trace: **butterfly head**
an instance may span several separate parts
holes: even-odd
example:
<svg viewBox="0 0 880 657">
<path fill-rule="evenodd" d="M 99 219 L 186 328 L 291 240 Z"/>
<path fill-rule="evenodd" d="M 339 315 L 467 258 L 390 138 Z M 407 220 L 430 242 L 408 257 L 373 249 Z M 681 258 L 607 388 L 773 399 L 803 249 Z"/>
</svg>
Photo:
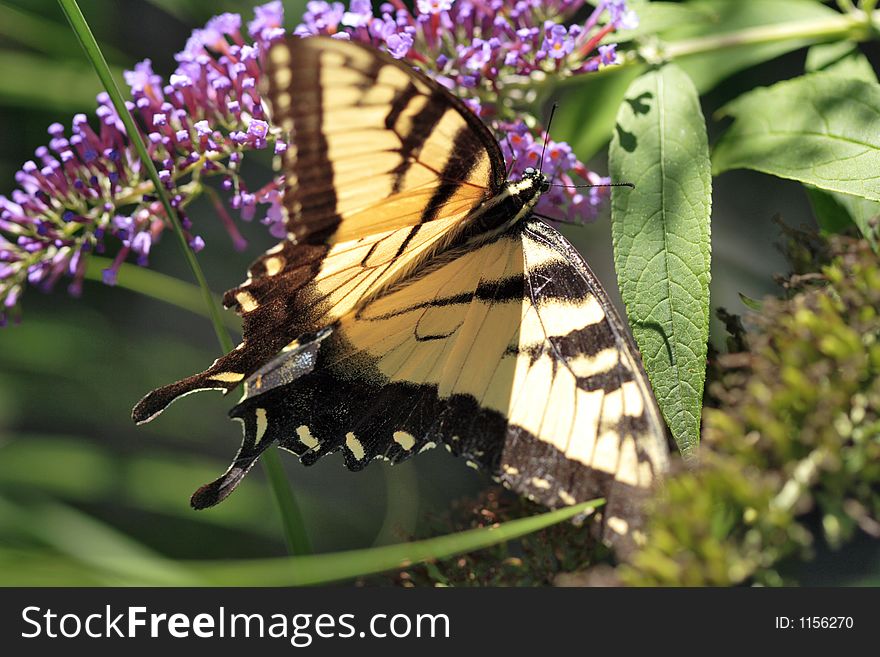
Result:
<svg viewBox="0 0 880 657">
<path fill-rule="evenodd" d="M 537 170 L 532 167 L 527 167 L 524 171 L 523 176 L 523 180 L 527 180 L 532 183 L 532 185 L 538 194 L 542 194 L 548 192 L 551 186 L 549 179 L 539 170 Z"/>
</svg>

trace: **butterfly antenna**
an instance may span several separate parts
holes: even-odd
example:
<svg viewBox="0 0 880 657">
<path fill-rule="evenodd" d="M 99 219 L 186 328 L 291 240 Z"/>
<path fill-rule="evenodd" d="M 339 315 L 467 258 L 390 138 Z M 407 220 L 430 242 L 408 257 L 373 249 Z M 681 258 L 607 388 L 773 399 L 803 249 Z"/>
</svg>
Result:
<svg viewBox="0 0 880 657">
<path fill-rule="evenodd" d="M 551 109 L 550 115 L 545 132 L 545 136 L 542 150 L 541 159 L 539 167 L 539 173 L 542 173 L 543 164 L 547 146 L 549 139 L 550 130 L 554 116 L 558 106 L 558 103 L 555 102 Z"/>
<path fill-rule="evenodd" d="M 627 187 L 631 189 L 635 189 L 635 185 L 633 183 L 625 182 L 618 182 L 616 183 L 590 184 L 551 184 L 551 186 L 571 188 L 588 188 L 611 187 Z"/>
<path fill-rule="evenodd" d="M 508 167 L 506 174 L 506 178 L 510 179 L 509 178 L 514 167 L 516 163 L 516 156 L 508 133 L 505 133 L 505 140 L 509 149 L 511 156 L 511 161 Z"/>
<path fill-rule="evenodd" d="M 549 136 L 554 116 L 558 107 L 558 102 L 553 103 L 545 132 L 545 136 L 542 149 L 541 159 L 539 167 L 539 173 L 543 173 L 543 168 L 544 158 L 549 140 Z M 635 190 L 634 183 L 624 182 L 622 183 L 588 184 L 573 185 L 561 184 L 552 184 L 550 186 L 572 188 L 586 188 L 609 187 L 627 187 Z M 555 179 L 561 165 L 559 165 L 550 180 Z"/>
</svg>

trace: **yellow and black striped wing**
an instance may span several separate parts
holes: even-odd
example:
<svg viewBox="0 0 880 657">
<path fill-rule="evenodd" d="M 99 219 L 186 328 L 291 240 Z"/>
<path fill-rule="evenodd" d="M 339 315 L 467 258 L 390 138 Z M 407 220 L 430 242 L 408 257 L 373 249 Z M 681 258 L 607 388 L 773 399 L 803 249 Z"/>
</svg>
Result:
<svg viewBox="0 0 880 657">
<path fill-rule="evenodd" d="M 283 157 L 286 180 L 284 202 L 288 215 L 287 231 L 300 242 L 338 243 L 440 219 L 460 219 L 485 198 L 496 193 L 504 182 L 503 158 L 493 136 L 485 125 L 447 90 L 400 61 L 365 45 L 326 38 L 290 38 L 268 51 L 266 73 L 273 124 L 290 134 L 291 142 Z"/>
<path fill-rule="evenodd" d="M 358 470 L 377 457 L 397 461 L 441 443 L 516 490 L 552 507 L 605 496 L 608 500 L 604 518 L 605 536 L 613 542 L 629 540 L 638 523 L 640 502 L 667 465 L 665 433 L 638 356 L 601 287 L 578 254 L 555 230 L 537 220 L 528 220 L 475 249 L 449 252 L 423 271 L 345 318 L 335 327 L 281 355 L 248 382 L 244 400 L 231 412 L 245 423 L 245 440 L 231 471 L 196 494 L 193 504 L 204 507 L 224 498 L 263 450 L 276 443 L 298 454 L 306 465 L 341 448 L 347 467 Z"/>
<path fill-rule="evenodd" d="M 503 161 L 498 145 L 485 125 L 444 88 L 389 56 L 360 44 L 329 39 L 292 37 L 273 46 L 267 54 L 266 77 L 273 124 L 290 134 L 290 145 L 283 156 L 288 237 L 251 265 L 246 282 L 226 293 L 223 303 L 243 316 L 243 341 L 235 350 L 215 361 L 208 370 L 151 392 L 135 408 L 132 415 L 137 422 L 148 421 L 179 396 L 201 389 L 232 390 L 291 342 L 331 325 L 413 270 L 453 240 L 466 224 L 464 220 L 475 207 L 498 192 L 503 181 Z"/>
</svg>

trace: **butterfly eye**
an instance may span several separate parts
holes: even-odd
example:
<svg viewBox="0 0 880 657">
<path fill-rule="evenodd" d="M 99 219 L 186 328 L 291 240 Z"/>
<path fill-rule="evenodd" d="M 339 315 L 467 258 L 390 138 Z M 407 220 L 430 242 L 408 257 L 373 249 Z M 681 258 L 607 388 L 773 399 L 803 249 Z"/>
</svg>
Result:
<svg viewBox="0 0 880 657">
<path fill-rule="evenodd" d="M 536 170 L 532 167 L 527 167 L 524 171 L 524 172 L 526 175 L 530 175 L 534 174 Z"/>
</svg>

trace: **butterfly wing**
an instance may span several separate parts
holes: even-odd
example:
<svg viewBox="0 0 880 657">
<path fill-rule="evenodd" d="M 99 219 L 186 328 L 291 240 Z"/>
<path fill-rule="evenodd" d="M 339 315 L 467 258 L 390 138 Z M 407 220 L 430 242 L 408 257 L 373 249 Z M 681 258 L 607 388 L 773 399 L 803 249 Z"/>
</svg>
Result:
<svg viewBox="0 0 880 657">
<path fill-rule="evenodd" d="M 361 469 L 374 457 L 398 461 L 440 442 L 518 491 L 552 507 L 606 496 L 605 535 L 611 542 L 626 543 L 638 527 L 641 501 L 668 463 L 665 433 L 636 351 L 604 292 L 580 256 L 553 228 L 533 219 L 477 248 L 451 252 L 429 268 L 346 317 L 331 331 L 283 356 L 248 383 L 244 400 L 231 413 L 245 423 L 244 444 L 230 472 L 198 492 L 193 502 L 199 506 L 215 503 L 228 493 L 264 449 L 275 442 L 297 454 L 306 465 L 340 448 L 350 469 Z"/>
<path fill-rule="evenodd" d="M 521 234 L 527 274 L 523 317 L 518 344 L 518 369 L 501 463 L 502 479 L 513 488 L 549 506 L 577 503 L 600 495 L 608 500 L 603 510 L 604 537 L 621 551 L 630 548 L 641 529 L 642 507 L 655 482 L 668 468 L 668 447 L 666 432 L 637 349 L 602 287 L 580 254 L 555 229 L 535 219 L 526 222 Z M 528 399 L 538 391 L 542 402 L 535 404 Z"/>
<path fill-rule="evenodd" d="M 288 238 L 269 250 L 250 267 L 247 282 L 227 292 L 223 303 L 243 316 L 243 341 L 235 350 L 215 361 L 208 370 L 151 392 L 133 409 L 134 421 L 147 422 L 178 397 L 200 389 L 231 390 L 298 337 L 313 334 L 335 322 L 441 249 L 464 226 L 464 219 L 479 203 L 498 192 L 503 181 L 503 157 L 489 130 L 455 97 L 431 80 L 389 56 L 359 44 L 318 37 L 306 39 L 292 37 L 273 46 L 266 57 L 267 96 L 272 107 L 273 123 L 291 134 L 291 143 L 283 155 Z"/>
<path fill-rule="evenodd" d="M 284 202 L 288 212 L 288 231 L 298 240 L 336 243 L 465 213 L 504 183 L 503 159 L 495 139 L 486 126 L 453 95 L 433 81 L 392 57 L 361 44 L 325 38 L 291 38 L 269 50 L 266 73 L 273 123 L 291 134 L 292 143 L 283 156 L 286 179 Z"/>
</svg>

